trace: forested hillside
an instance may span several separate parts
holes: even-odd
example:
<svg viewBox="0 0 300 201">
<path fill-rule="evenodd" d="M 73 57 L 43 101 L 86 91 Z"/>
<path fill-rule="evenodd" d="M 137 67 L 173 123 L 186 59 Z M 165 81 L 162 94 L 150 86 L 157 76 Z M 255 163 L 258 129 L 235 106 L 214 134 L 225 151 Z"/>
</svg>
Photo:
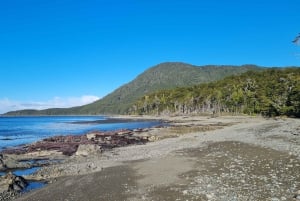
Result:
<svg viewBox="0 0 300 201">
<path fill-rule="evenodd" d="M 238 76 L 231 76 L 219 81 L 197 85 L 190 87 L 183 87 L 170 90 L 164 90 L 144 96 L 132 107 L 132 113 L 139 114 L 189 114 L 193 113 L 198 114 L 212 114 L 219 115 L 223 113 L 238 114 L 261 114 L 267 116 L 272 116 L 283 115 L 300 117 L 300 68 L 296 68 L 278 69 L 274 68 L 268 70 L 259 72 L 255 71 L 250 71 Z"/>
</svg>

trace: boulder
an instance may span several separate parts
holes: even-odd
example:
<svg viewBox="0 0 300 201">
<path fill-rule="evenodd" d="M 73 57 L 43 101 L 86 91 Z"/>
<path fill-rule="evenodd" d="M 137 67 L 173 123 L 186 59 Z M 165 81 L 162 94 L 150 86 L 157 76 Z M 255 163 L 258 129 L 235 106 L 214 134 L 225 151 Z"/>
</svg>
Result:
<svg viewBox="0 0 300 201">
<path fill-rule="evenodd" d="M 20 176 L 14 175 L 14 174 L 10 172 L 4 176 L 3 177 L 1 180 L 0 185 L 1 188 L 0 189 L 4 189 L 9 192 L 17 192 L 17 193 L 21 192 L 27 188 L 28 184 L 27 180 Z"/>
<path fill-rule="evenodd" d="M 77 156 L 86 156 L 96 154 L 100 154 L 102 152 L 101 147 L 101 146 L 94 144 L 80 144 L 78 147 L 78 148 L 75 154 Z"/>
</svg>

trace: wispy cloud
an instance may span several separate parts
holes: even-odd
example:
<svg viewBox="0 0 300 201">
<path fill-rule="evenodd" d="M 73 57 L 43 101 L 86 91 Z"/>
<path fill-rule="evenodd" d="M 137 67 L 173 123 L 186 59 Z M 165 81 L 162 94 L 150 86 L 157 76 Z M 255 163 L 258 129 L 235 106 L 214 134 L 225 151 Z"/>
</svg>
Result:
<svg viewBox="0 0 300 201">
<path fill-rule="evenodd" d="M 77 97 L 55 97 L 49 100 L 45 101 L 23 101 L 11 100 L 7 98 L 0 99 L 0 114 L 7 113 L 5 112 L 11 111 L 27 109 L 38 109 L 38 110 L 50 108 L 66 108 L 70 107 L 79 106 L 91 103 L 95 101 L 99 100 L 99 97 L 91 95 L 83 95 L 85 96 Z"/>
</svg>

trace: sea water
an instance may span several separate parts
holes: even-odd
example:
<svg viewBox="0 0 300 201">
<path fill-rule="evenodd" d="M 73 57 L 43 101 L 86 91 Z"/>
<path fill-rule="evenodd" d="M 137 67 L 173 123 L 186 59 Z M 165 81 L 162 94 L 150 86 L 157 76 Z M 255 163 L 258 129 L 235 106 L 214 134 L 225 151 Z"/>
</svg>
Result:
<svg viewBox="0 0 300 201">
<path fill-rule="evenodd" d="M 143 128 L 152 127 L 160 124 L 160 121 L 151 120 L 147 121 L 141 120 L 142 121 L 120 122 L 115 121 L 112 123 L 101 123 L 102 120 L 105 120 L 109 117 L 101 116 L 40 116 L 36 117 L 28 116 L 30 117 L 20 117 L 0 117 L 0 150 L 9 147 L 17 146 L 34 142 L 48 137 L 60 135 L 78 135 L 86 133 L 90 131 L 98 130 L 103 131 L 109 131 L 121 129 L 128 129 Z M 86 121 L 88 123 L 83 123 Z M 89 123 L 94 122 L 96 123 Z"/>
</svg>

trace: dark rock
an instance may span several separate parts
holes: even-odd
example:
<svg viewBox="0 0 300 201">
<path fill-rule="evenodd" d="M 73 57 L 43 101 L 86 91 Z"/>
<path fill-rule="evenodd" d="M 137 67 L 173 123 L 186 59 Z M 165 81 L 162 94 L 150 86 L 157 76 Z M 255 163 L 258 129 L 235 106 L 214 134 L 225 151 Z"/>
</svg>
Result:
<svg viewBox="0 0 300 201">
<path fill-rule="evenodd" d="M 28 186 L 28 182 L 21 176 L 14 175 L 14 174 L 10 172 L 11 173 L 9 173 L 4 177 L 7 179 L 8 183 L 8 192 L 20 192 L 24 190 Z"/>
</svg>

